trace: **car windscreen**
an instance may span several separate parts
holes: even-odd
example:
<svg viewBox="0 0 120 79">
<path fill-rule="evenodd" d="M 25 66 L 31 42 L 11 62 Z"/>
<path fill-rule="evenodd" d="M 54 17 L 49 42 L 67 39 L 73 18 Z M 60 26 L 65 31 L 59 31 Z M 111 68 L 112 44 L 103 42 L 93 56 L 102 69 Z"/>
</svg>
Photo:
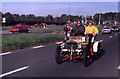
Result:
<svg viewBox="0 0 120 79">
<path fill-rule="evenodd" d="M 111 29 L 109 27 L 105 27 L 104 29 Z"/>
</svg>

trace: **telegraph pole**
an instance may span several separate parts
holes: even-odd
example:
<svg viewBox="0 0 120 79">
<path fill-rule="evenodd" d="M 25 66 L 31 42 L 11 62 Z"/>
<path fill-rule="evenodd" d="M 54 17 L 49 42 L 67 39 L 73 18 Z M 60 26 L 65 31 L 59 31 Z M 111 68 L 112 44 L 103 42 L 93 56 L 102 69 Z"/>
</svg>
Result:
<svg viewBox="0 0 120 79">
<path fill-rule="evenodd" d="M 99 13 L 99 23 L 98 23 L 100 26 L 101 22 L 101 13 Z"/>
<path fill-rule="evenodd" d="M 69 3 L 69 19 L 68 19 L 70 22 L 70 0 Z"/>
</svg>

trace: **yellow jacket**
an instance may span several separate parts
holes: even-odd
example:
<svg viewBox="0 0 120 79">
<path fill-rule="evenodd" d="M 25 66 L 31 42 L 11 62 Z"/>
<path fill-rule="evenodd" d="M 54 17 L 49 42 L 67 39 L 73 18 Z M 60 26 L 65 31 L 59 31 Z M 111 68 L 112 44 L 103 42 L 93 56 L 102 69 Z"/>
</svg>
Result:
<svg viewBox="0 0 120 79">
<path fill-rule="evenodd" d="M 93 25 L 91 26 L 87 26 L 85 29 L 85 34 L 98 34 L 99 32 L 97 27 Z"/>
</svg>

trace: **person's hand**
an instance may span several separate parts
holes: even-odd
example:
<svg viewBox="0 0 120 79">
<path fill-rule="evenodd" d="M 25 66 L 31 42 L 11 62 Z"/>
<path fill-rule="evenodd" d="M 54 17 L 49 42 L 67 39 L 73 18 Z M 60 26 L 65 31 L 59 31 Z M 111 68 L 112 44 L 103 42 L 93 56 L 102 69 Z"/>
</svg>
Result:
<svg viewBox="0 0 120 79">
<path fill-rule="evenodd" d="M 97 35 L 95 34 L 91 34 L 95 37 Z"/>
</svg>

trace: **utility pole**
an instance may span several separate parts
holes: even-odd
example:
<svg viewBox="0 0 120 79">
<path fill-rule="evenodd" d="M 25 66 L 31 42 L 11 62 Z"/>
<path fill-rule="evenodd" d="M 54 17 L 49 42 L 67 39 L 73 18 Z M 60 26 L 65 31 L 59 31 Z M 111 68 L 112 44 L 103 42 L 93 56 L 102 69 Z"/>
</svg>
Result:
<svg viewBox="0 0 120 79">
<path fill-rule="evenodd" d="M 68 21 L 70 21 L 70 0 L 69 3 L 69 17 Z"/>
<path fill-rule="evenodd" d="M 98 23 L 100 26 L 101 22 L 101 13 L 99 13 L 99 23 Z"/>
</svg>

